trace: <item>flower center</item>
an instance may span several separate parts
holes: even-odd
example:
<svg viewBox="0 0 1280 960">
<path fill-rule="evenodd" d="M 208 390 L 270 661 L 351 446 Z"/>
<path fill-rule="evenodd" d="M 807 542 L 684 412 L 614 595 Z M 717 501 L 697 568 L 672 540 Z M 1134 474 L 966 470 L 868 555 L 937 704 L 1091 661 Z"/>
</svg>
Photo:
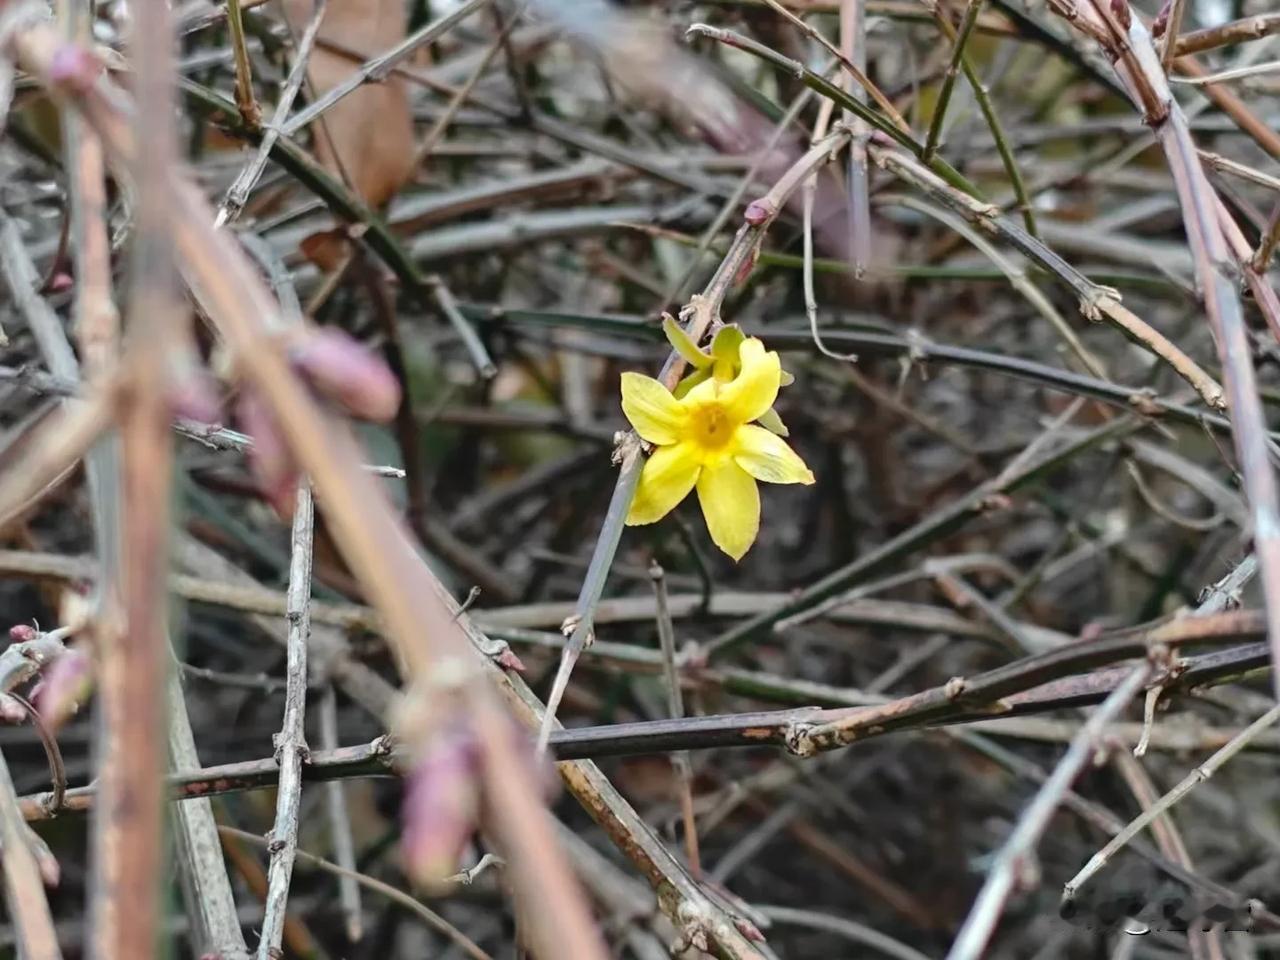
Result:
<svg viewBox="0 0 1280 960">
<path fill-rule="evenodd" d="M 699 406 L 692 411 L 690 426 L 693 440 L 701 447 L 714 450 L 724 447 L 731 439 L 734 426 L 719 403 L 710 403 Z"/>
</svg>

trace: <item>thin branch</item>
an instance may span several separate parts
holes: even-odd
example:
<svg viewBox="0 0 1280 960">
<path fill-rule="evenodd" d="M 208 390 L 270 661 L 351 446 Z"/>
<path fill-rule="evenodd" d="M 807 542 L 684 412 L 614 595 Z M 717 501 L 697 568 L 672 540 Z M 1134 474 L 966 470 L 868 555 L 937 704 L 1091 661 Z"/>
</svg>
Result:
<svg viewBox="0 0 1280 960">
<path fill-rule="evenodd" d="M 947 110 L 961 63 L 965 55 L 965 48 L 977 22 L 982 6 L 982 0 L 969 0 L 959 29 L 954 35 L 952 55 L 944 74 L 920 159 L 926 164 L 937 154 Z M 948 15 L 940 7 L 935 11 L 940 21 Z"/>
<path fill-rule="evenodd" d="M 1181 34 L 1177 39 L 1176 55 L 1180 57 L 1202 52 L 1222 46 L 1259 39 L 1280 32 L 1280 13 L 1269 13 L 1228 22 L 1221 25 Z"/>
<path fill-rule="evenodd" d="M 289 625 L 284 716 L 281 731 L 274 739 L 275 758 L 280 770 L 275 819 L 269 846 L 268 890 L 257 956 L 259 960 L 272 960 L 280 950 L 298 832 L 302 782 L 301 769 L 309 754 L 305 738 L 304 716 L 307 685 L 307 646 L 310 627 L 314 525 L 313 501 L 309 484 L 304 481 L 297 490 L 291 538 L 291 556 L 286 616 Z"/>
<path fill-rule="evenodd" d="M 1179 52 L 1178 48 L 1184 12 L 1186 7 L 1186 0 L 1170 0 L 1169 9 L 1162 46 L 1160 52 L 1160 62 L 1161 68 L 1166 76 L 1170 74 L 1173 63 Z"/>
<path fill-rule="evenodd" d="M 661 566 L 654 560 L 650 569 L 656 604 L 656 620 L 661 650 L 668 703 L 668 715 L 676 721 L 684 717 L 684 708 L 680 676 L 676 661 L 674 628 L 669 610 L 665 574 Z M 691 875 L 696 879 L 700 878 L 702 871 L 692 792 L 693 777 L 690 755 L 685 751 L 675 751 L 670 758 L 675 771 L 684 833 L 685 849 Z"/>
<path fill-rule="evenodd" d="M 350 943 L 357 943 L 363 936 L 363 920 L 358 881 L 350 875 L 355 872 L 355 849 L 345 792 L 341 783 L 335 780 L 325 784 L 325 806 L 334 858 L 338 866 L 348 873 L 338 874 L 339 900 L 344 916 L 347 937 Z M 321 749 L 326 751 L 338 748 L 337 696 L 333 685 L 324 687 L 319 707 L 319 736 Z"/>
<path fill-rule="evenodd" d="M 253 90 L 252 72 L 242 15 L 241 0 L 225 0 L 227 8 L 227 20 L 235 65 L 235 95 L 237 106 L 246 125 L 256 128 L 262 125 L 262 113 Z"/>
<path fill-rule="evenodd" d="M 176 808 L 174 830 L 184 902 L 191 925 L 191 936 L 199 952 L 233 960 L 247 960 L 248 952 L 220 844 L 210 801 L 207 797 L 194 797 Z M 167 681 L 169 720 L 168 744 L 173 773 L 180 774 L 198 771 L 201 767 L 183 691 L 177 676 L 171 673 Z"/>
</svg>

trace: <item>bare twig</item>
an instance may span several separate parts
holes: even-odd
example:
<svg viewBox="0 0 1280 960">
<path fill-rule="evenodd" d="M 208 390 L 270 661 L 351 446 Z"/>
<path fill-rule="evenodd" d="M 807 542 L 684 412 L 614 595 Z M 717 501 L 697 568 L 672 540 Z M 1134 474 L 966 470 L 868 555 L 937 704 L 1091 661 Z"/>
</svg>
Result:
<svg viewBox="0 0 1280 960">
<path fill-rule="evenodd" d="M 677 668 L 674 629 L 668 606 L 664 571 L 655 560 L 651 565 L 650 572 L 656 600 L 657 626 L 663 660 L 664 674 L 667 690 L 669 716 L 675 720 L 684 717 L 684 709 L 680 675 Z M 692 768 L 689 753 L 677 750 L 671 756 L 679 791 L 679 801 L 683 823 L 685 847 L 691 875 L 696 879 L 701 876 L 701 864 L 692 792 Z"/>
<path fill-rule="evenodd" d="M 355 850 L 345 793 L 341 783 L 335 780 L 325 784 L 325 802 L 330 836 L 336 864 L 349 874 L 338 874 L 339 900 L 344 916 L 348 940 L 353 943 L 358 942 L 363 936 L 363 923 L 358 882 L 348 873 L 355 873 Z M 322 693 L 319 708 L 319 736 L 321 749 L 326 751 L 338 748 L 338 724 L 336 691 L 332 685 L 327 685 Z"/>
<path fill-rule="evenodd" d="M 210 802 L 207 797 L 194 797 L 177 807 L 175 814 L 175 835 L 185 907 L 191 922 L 191 934 L 199 951 L 232 960 L 246 960 L 248 953 L 220 845 Z M 167 682 L 169 717 L 169 751 L 174 773 L 179 775 L 199 770 L 201 766 L 180 681 L 172 673 Z"/>
<path fill-rule="evenodd" d="M 274 738 L 275 758 L 280 770 L 275 819 L 269 845 L 268 889 L 257 960 L 272 960 L 280 949 L 289 888 L 296 849 L 301 797 L 301 767 L 310 754 L 305 740 L 304 716 L 307 686 L 307 646 L 310 623 L 314 521 L 313 502 L 309 484 L 303 482 L 297 491 L 291 539 L 291 556 L 286 617 L 289 624 L 284 717 L 280 733 Z"/>
<path fill-rule="evenodd" d="M 1176 55 L 1180 57 L 1201 52 L 1222 46 L 1259 39 L 1280 32 L 1280 13 L 1269 13 L 1228 22 L 1220 25 L 1182 34 L 1177 38 Z"/>
<path fill-rule="evenodd" d="M 242 16 L 241 0 L 226 0 L 227 12 L 227 19 L 235 63 L 235 99 L 243 120 L 249 127 L 258 128 L 262 121 L 262 113 L 253 90 L 252 70 L 247 47 L 247 43 Z"/>
</svg>

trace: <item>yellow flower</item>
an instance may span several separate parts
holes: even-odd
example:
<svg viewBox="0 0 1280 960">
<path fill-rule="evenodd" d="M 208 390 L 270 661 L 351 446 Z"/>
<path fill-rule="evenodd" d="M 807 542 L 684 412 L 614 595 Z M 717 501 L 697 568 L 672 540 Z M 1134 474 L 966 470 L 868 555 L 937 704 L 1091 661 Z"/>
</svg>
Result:
<svg viewBox="0 0 1280 960">
<path fill-rule="evenodd" d="M 708 377 L 678 399 L 659 381 L 635 372 L 622 373 L 622 408 L 638 434 L 656 448 L 645 464 L 626 524 L 639 525 L 655 522 L 676 507 L 695 486 L 711 537 L 717 546 L 736 561 L 744 555 L 755 540 L 759 528 L 760 502 L 756 481 L 813 484 L 813 473 L 779 436 L 751 423 L 771 410 L 783 376 L 777 352 L 766 352 L 760 339 L 748 338 L 740 345 L 741 372 L 727 383 Z"/>
</svg>

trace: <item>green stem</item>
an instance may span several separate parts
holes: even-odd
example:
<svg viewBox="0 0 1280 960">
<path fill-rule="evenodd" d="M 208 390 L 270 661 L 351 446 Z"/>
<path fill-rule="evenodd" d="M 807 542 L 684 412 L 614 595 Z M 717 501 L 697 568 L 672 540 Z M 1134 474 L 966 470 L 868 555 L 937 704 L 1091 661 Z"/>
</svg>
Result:
<svg viewBox="0 0 1280 960">
<path fill-rule="evenodd" d="M 952 57 L 945 72 L 926 138 L 923 151 L 920 155 L 922 161 L 928 162 L 935 156 L 940 142 L 944 121 L 960 67 L 965 60 L 965 48 L 977 22 L 983 0 L 969 0 L 958 34 L 952 30 L 944 12 L 937 10 L 937 18 L 944 31 L 952 35 L 953 45 Z"/>
</svg>

